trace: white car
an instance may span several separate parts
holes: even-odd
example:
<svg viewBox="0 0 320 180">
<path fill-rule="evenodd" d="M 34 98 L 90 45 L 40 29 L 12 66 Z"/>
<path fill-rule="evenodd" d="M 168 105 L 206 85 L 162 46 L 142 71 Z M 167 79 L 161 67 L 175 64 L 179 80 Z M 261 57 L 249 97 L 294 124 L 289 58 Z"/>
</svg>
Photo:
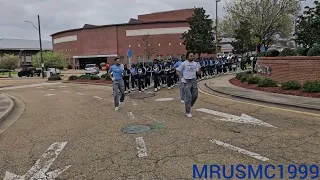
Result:
<svg viewBox="0 0 320 180">
<path fill-rule="evenodd" d="M 88 75 L 95 75 L 99 74 L 100 71 L 99 68 L 96 64 L 87 64 L 85 67 L 85 74 Z"/>
</svg>

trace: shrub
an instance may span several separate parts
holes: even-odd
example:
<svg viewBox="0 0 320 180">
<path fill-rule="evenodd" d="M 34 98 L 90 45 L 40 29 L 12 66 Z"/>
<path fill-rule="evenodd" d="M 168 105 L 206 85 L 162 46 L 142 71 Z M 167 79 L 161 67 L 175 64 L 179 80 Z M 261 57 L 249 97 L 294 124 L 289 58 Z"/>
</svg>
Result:
<svg viewBox="0 0 320 180">
<path fill-rule="evenodd" d="M 302 87 L 302 89 L 304 92 L 315 93 L 319 93 L 320 91 L 320 81 L 308 81 L 304 83 Z"/>
<path fill-rule="evenodd" d="M 247 71 L 246 74 L 253 74 L 253 72 L 251 71 Z"/>
<path fill-rule="evenodd" d="M 244 73 L 241 77 L 241 79 L 240 79 L 242 83 L 247 81 L 250 76 L 251 75 L 245 74 Z"/>
<path fill-rule="evenodd" d="M 90 79 L 90 75 L 82 75 L 78 77 L 80 78 L 78 79 L 86 79 L 86 80 Z"/>
<path fill-rule="evenodd" d="M 78 79 L 78 76 L 74 75 L 70 75 L 72 76 L 69 76 L 68 80 L 70 81 Z"/>
<path fill-rule="evenodd" d="M 110 76 L 108 76 L 110 75 L 106 73 L 106 74 L 101 75 L 101 77 L 102 79 L 111 80 Z"/>
<path fill-rule="evenodd" d="M 246 74 L 245 72 L 239 72 L 241 73 L 237 73 L 236 76 L 236 77 L 239 81 L 243 75 L 247 75 Z"/>
<path fill-rule="evenodd" d="M 96 75 L 92 75 L 91 77 L 90 75 L 90 80 L 100 80 L 101 78 L 100 77 Z"/>
<path fill-rule="evenodd" d="M 295 50 L 293 50 L 289 48 L 284 48 L 281 52 L 279 56 L 283 56 L 281 57 L 288 56 L 296 56 L 296 54 Z"/>
<path fill-rule="evenodd" d="M 108 75 L 106 75 L 105 79 L 109 81 L 111 81 L 112 80 L 110 76 Z"/>
<path fill-rule="evenodd" d="M 72 66 L 69 64 L 67 68 L 70 69 L 72 69 Z"/>
<path fill-rule="evenodd" d="M 263 78 L 265 79 L 261 79 L 258 83 L 258 87 L 277 87 L 277 82 L 274 80 L 270 78 Z"/>
<path fill-rule="evenodd" d="M 315 45 L 311 48 L 309 50 L 307 54 L 309 56 L 320 56 L 320 45 L 318 44 Z"/>
<path fill-rule="evenodd" d="M 280 52 L 277 50 L 266 50 L 268 51 L 260 52 L 258 55 L 258 57 L 275 57 L 279 56 Z"/>
<path fill-rule="evenodd" d="M 307 56 L 308 49 L 303 47 L 298 47 L 295 51 L 298 56 Z"/>
<path fill-rule="evenodd" d="M 48 79 L 50 81 L 61 80 L 61 77 L 60 76 L 55 74 L 55 75 L 50 76 Z"/>
<path fill-rule="evenodd" d="M 256 76 L 250 76 L 247 80 L 248 84 L 258 84 L 260 80 L 260 78 Z"/>
<path fill-rule="evenodd" d="M 291 80 L 293 81 L 288 81 L 281 84 L 281 88 L 285 90 L 296 90 L 301 88 L 301 83 L 297 81 Z"/>
</svg>

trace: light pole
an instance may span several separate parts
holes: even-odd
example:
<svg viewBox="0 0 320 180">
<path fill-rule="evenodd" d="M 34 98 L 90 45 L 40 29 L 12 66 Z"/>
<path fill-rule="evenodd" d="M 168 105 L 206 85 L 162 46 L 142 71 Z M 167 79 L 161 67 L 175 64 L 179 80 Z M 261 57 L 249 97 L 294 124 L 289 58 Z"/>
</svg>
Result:
<svg viewBox="0 0 320 180">
<path fill-rule="evenodd" d="M 216 56 L 218 56 L 218 2 L 220 2 L 220 0 L 216 0 L 216 29 L 215 27 L 216 33 Z"/>
<path fill-rule="evenodd" d="M 300 2 L 306 2 L 306 0 L 299 0 L 299 11 L 296 15 L 295 13 L 294 22 L 294 39 L 296 39 L 297 35 L 296 37 L 297 23 L 298 18 L 301 14 L 301 10 L 304 8 L 301 7 L 302 3 Z M 296 49 L 298 45 L 295 41 L 294 45 L 295 43 L 295 47 Z"/>
<path fill-rule="evenodd" d="M 37 31 L 38 31 L 39 35 L 40 52 L 41 67 L 42 77 L 43 79 L 44 77 L 44 66 L 43 61 L 42 50 L 42 46 L 41 33 L 40 18 L 39 14 L 38 17 L 38 28 L 30 21 L 24 21 L 31 24 L 32 24 Z"/>
</svg>

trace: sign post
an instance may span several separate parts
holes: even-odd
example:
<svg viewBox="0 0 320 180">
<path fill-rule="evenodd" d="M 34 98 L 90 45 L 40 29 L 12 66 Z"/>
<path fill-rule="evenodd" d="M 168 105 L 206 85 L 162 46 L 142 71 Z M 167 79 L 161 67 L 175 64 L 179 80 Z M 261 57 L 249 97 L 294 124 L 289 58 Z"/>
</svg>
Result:
<svg viewBox="0 0 320 180">
<path fill-rule="evenodd" d="M 132 63 L 132 59 L 133 53 L 131 49 L 128 49 L 127 54 L 129 62 L 128 61 L 129 65 L 129 68 L 131 68 Z"/>
</svg>

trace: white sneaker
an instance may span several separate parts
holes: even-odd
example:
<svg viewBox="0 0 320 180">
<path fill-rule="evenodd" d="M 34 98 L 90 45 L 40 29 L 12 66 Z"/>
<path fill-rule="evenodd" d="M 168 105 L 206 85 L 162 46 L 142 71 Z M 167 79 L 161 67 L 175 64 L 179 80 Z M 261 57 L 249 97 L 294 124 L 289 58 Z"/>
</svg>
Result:
<svg viewBox="0 0 320 180">
<path fill-rule="evenodd" d="M 159 90 L 162 88 L 159 86 L 158 89 Z"/>
<path fill-rule="evenodd" d="M 168 87 L 168 90 L 172 89 L 170 88 L 172 87 Z"/>
<path fill-rule="evenodd" d="M 179 101 L 183 104 L 185 103 L 184 100 Z"/>
<path fill-rule="evenodd" d="M 132 91 L 134 91 L 133 87 L 131 90 Z"/>
<path fill-rule="evenodd" d="M 119 109 L 119 107 L 115 107 L 115 111 L 118 111 Z"/>
<path fill-rule="evenodd" d="M 123 92 L 126 94 L 127 94 L 127 91 Z"/>
<path fill-rule="evenodd" d="M 154 90 L 156 93 L 158 89 L 156 88 Z"/>
<path fill-rule="evenodd" d="M 141 93 L 141 91 L 138 92 Z"/>
<path fill-rule="evenodd" d="M 142 89 L 142 91 L 143 93 L 145 89 Z"/>
<path fill-rule="evenodd" d="M 191 113 L 186 114 L 187 117 L 190 118 L 192 117 Z"/>
</svg>

